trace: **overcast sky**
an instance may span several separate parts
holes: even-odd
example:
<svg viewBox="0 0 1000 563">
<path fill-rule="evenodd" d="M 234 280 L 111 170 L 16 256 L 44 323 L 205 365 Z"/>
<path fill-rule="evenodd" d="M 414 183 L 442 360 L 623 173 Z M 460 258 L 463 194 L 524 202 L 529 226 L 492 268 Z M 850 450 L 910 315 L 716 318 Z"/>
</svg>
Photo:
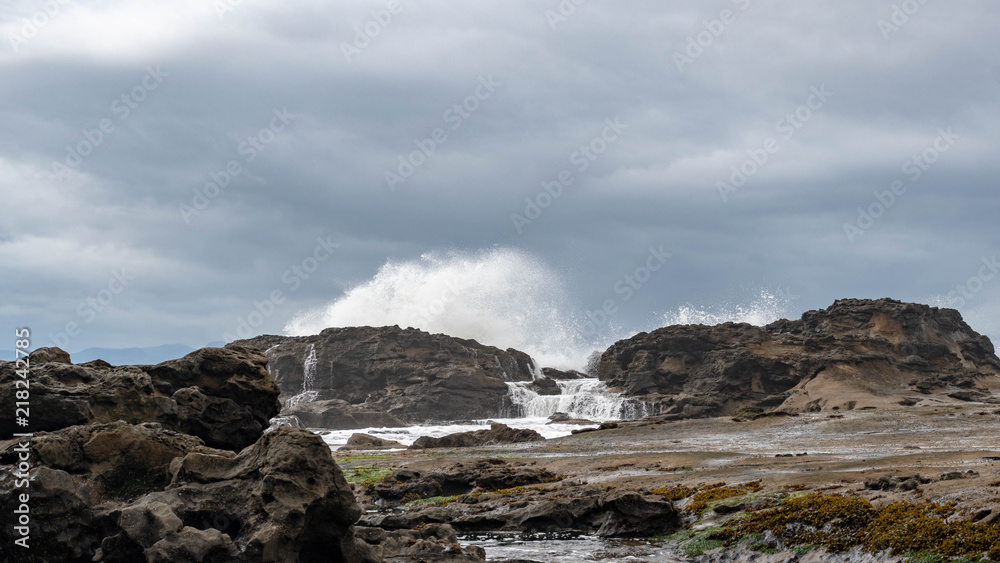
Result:
<svg viewBox="0 0 1000 563">
<path fill-rule="evenodd" d="M 291 0 L 13 1 L 0 7 L 0 269 L 0 318 L 13 348 L 13 327 L 30 326 L 37 346 L 59 344 L 69 350 L 182 343 L 197 347 L 235 334 L 248 318 L 254 333 L 282 333 L 290 321 L 331 303 L 375 276 L 385 263 L 419 265 L 424 254 L 490 261 L 499 249 L 558 277 L 564 314 L 577 320 L 611 302 L 613 323 L 631 331 L 651 328 L 684 305 L 723 313 L 766 292 L 781 296 L 791 317 L 847 297 L 884 297 L 957 306 L 973 327 L 1000 342 L 1000 278 L 993 260 L 1000 251 L 1000 9 L 995 0 L 798 2 L 758 0 L 673 1 L 513 0 L 457 3 L 426 0 L 320 2 Z"/>
</svg>

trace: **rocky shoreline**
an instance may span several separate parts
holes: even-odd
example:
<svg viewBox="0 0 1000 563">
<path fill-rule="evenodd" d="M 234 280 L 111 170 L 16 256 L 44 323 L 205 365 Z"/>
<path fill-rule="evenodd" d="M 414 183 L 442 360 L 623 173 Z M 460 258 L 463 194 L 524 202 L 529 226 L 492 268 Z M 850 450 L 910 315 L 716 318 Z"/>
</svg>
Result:
<svg viewBox="0 0 1000 563">
<path fill-rule="evenodd" d="M 504 425 L 404 445 L 358 433 L 337 453 L 319 435 L 291 424 L 337 428 L 490 417 L 509 408 L 509 385 L 531 385 L 539 395 L 559 393 L 558 381 L 577 379 L 583 374 L 542 370 L 519 352 L 399 327 L 331 329 L 311 338 L 259 337 L 152 366 L 113 366 L 99 360 L 76 366 L 61 349 L 37 349 L 30 357 L 32 415 L 29 440 L 9 421 L 0 422 L 0 505 L 17 506 L 15 468 L 27 458 L 30 469 L 31 550 L 18 548 L 12 527 L 0 528 L 0 559 L 7 561 L 80 561 L 483 562 L 488 552 L 464 538 L 495 534 L 591 538 L 609 547 L 590 560 L 675 561 L 928 561 L 962 557 L 1000 560 L 1000 400 L 1000 363 L 989 340 L 974 332 L 954 311 L 892 301 L 842 300 L 824 310 L 762 327 L 736 325 L 669 327 L 618 342 L 600 357 L 599 377 L 636 400 L 656 405 L 661 414 L 637 420 L 593 425 L 556 440 Z M 14 404 L 16 365 L 0 361 L 0 403 Z"/>
</svg>

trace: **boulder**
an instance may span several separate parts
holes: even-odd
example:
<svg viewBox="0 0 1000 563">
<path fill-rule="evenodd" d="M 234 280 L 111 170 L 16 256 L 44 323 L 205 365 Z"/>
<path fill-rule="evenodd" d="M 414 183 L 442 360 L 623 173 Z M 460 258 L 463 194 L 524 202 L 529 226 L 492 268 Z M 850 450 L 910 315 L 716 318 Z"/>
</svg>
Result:
<svg viewBox="0 0 1000 563">
<path fill-rule="evenodd" d="M 404 449 L 406 446 L 397 441 L 383 439 L 363 433 L 354 433 L 348 440 L 346 445 L 340 448 L 340 450 L 375 450 Z"/>
<path fill-rule="evenodd" d="M 405 469 L 397 470 L 372 485 L 370 492 L 382 501 L 387 501 L 391 504 L 399 501 L 469 494 L 476 491 L 490 491 L 551 482 L 560 480 L 559 476 L 547 470 L 532 466 L 508 462 L 500 459 L 488 459 L 475 462 L 458 462 L 445 471 L 416 471 Z"/>
<path fill-rule="evenodd" d="M 601 357 L 597 375 L 610 385 L 674 418 L 730 416 L 746 406 L 789 413 L 848 410 L 866 408 L 896 408 L 904 401 L 913 405 L 931 395 L 941 402 L 991 400 L 991 390 L 1000 388 L 1000 362 L 989 339 L 971 329 L 956 311 L 886 299 L 874 300 L 849 299 L 836 301 L 829 309 L 806 312 L 799 321 L 780 320 L 763 327 L 732 323 L 714 326 L 694 325 L 670 326 L 614 343 Z"/>
<path fill-rule="evenodd" d="M 540 395 L 546 396 L 557 395 L 561 394 L 561 390 L 555 380 L 547 377 L 543 377 L 533 381 L 529 386 L 531 390 Z"/>
<path fill-rule="evenodd" d="M 267 359 L 252 349 L 234 348 L 201 350 L 181 359 L 153 366 L 77 366 L 58 361 L 32 364 L 32 412 L 38 404 L 51 406 L 56 412 L 39 411 L 33 437 L 0 441 L 0 504 L 14 507 L 25 490 L 16 483 L 17 464 L 30 465 L 31 552 L 10 550 L 18 536 L 12 526 L 0 527 L 0 561 L 90 562 L 242 561 L 372 563 L 382 560 L 373 547 L 355 537 L 353 525 L 362 514 L 351 489 L 321 437 L 299 428 L 278 428 L 264 434 L 263 426 L 278 409 L 278 389 L 264 367 Z M 17 373 L 13 363 L 1 362 L 0 393 L 10 397 Z M 441 545 L 428 545 L 428 554 Z"/>
<path fill-rule="evenodd" d="M 403 512 L 367 515 L 361 520 L 365 525 L 382 527 L 387 530 L 406 529 L 423 524 L 447 523 L 462 533 L 513 532 L 532 533 L 587 533 L 609 538 L 652 537 L 672 534 L 683 526 L 682 518 L 672 503 L 659 495 L 633 490 L 621 490 L 589 485 L 574 485 L 558 488 L 528 487 L 472 497 L 464 496 L 443 505 L 416 505 Z M 471 511 L 465 502 L 467 498 L 474 500 L 475 508 Z"/>
<path fill-rule="evenodd" d="M 486 561 L 485 550 L 477 546 L 460 547 L 455 530 L 447 524 L 428 524 L 415 529 L 386 531 L 379 528 L 358 527 L 357 534 L 375 548 L 375 552 L 379 558 L 387 563 L 409 563 L 415 561 L 421 561 L 429 563 L 480 563 Z"/>
<path fill-rule="evenodd" d="M 57 347 L 43 347 L 35 350 L 29 354 L 29 364 L 32 365 L 48 363 L 53 363 L 72 364 L 70 354 Z"/>
<path fill-rule="evenodd" d="M 396 327 L 355 327 L 326 329 L 318 335 L 302 337 L 264 336 L 235 342 L 229 345 L 250 346 L 262 350 L 269 360 L 268 368 L 281 388 L 281 399 L 286 409 L 283 415 L 302 411 L 301 404 L 334 400 L 339 402 L 322 404 L 322 409 L 335 411 L 335 415 L 322 419 L 333 428 L 363 428 L 361 420 L 379 412 L 398 421 L 397 426 L 421 423 L 501 416 L 511 411 L 507 382 L 534 380 L 535 367 L 527 354 L 511 349 L 503 350 L 468 340 Z M 314 409 L 310 409 L 307 418 L 324 418 Z"/>
<path fill-rule="evenodd" d="M 266 358 L 254 349 L 233 347 L 201 349 L 182 358 L 151 366 L 72 365 L 58 360 L 31 364 L 31 431 L 50 431 L 76 425 L 122 421 L 132 424 L 159 422 L 166 428 L 197 436 L 210 446 L 237 451 L 254 443 L 279 410 L 278 395 L 280 391 L 266 370 Z M 0 362 L 0 404 L 13 404 L 17 386 L 16 364 L 10 362 Z M 0 419 L 0 437 L 8 437 L 22 429 L 14 425 L 14 418 Z M 59 358 L 58 353 L 48 352 L 38 357 Z"/>
<path fill-rule="evenodd" d="M 379 411 L 376 407 L 368 405 L 352 405 L 343 400 L 335 399 L 301 402 L 281 410 L 281 417 L 293 417 L 301 427 L 312 428 L 337 429 L 351 429 L 397 427 L 407 426 L 402 420 L 394 415 Z"/>
<path fill-rule="evenodd" d="M 592 377 L 575 370 L 568 370 L 564 371 L 553 368 L 542 368 L 542 374 L 547 378 L 555 380 L 567 380 L 580 379 Z"/>
<path fill-rule="evenodd" d="M 467 432 L 457 433 L 438 438 L 423 436 L 417 439 L 409 449 L 453 448 L 461 447 L 474 447 L 529 442 L 544 441 L 544 437 L 534 430 L 526 429 L 513 429 L 501 423 L 493 423 L 490 429 Z"/>
</svg>

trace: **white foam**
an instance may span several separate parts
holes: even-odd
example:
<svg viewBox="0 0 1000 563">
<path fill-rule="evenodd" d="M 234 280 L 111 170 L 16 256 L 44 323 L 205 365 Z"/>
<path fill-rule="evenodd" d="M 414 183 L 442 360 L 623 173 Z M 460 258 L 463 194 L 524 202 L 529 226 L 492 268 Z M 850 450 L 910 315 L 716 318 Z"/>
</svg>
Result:
<svg viewBox="0 0 1000 563">
<path fill-rule="evenodd" d="M 525 252 L 506 247 L 473 253 L 426 253 L 416 260 L 386 262 L 372 280 L 357 286 L 329 305 L 297 315 L 284 327 L 288 335 L 312 335 L 330 327 L 398 325 L 475 340 L 487 345 L 521 350 L 531 355 L 537 365 L 571 369 L 581 369 L 590 348 L 583 349 L 578 340 L 578 327 L 569 311 L 565 287 L 560 276 L 544 263 Z"/>
<path fill-rule="evenodd" d="M 544 419 L 556 413 L 566 413 L 572 418 L 591 420 L 601 422 L 611 420 L 632 419 L 648 415 L 643 405 L 608 390 L 606 384 L 595 378 L 557 381 L 560 391 L 560 395 L 540 395 L 528 387 L 531 383 L 519 382 L 508 382 L 511 400 L 518 410 L 517 414 L 525 418 Z"/>
<path fill-rule="evenodd" d="M 412 445 L 420 436 L 427 436 L 438 438 L 457 433 L 489 429 L 492 422 L 502 423 L 512 428 L 535 430 L 546 439 L 551 439 L 570 435 L 572 430 L 589 427 L 593 429 L 597 425 L 585 426 L 555 423 L 551 425 L 546 418 L 496 418 L 494 419 L 454 424 L 423 425 L 394 428 L 370 428 L 351 430 L 332 430 L 316 429 L 324 440 L 331 448 L 336 449 L 346 444 L 351 435 L 355 433 L 364 433 L 384 439 L 397 441 L 406 446 Z"/>
<path fill-rule="evenodd" d="M 764 326 L 770 323 L 783 318 L 790 318 L 792 297 L 781 291 L 775 292 L 760 290 L 759 295 L 747 303 L 725 303 L 719 306 L 707 307 L 698 307 L 688 304 L 678 307 L 675 311 L 667 312 L 662 317 L 665 325 L 687 325 L 692 324 L 715 325 L 727 322 L 746 323 L 758 326 Z"/>
</svg>

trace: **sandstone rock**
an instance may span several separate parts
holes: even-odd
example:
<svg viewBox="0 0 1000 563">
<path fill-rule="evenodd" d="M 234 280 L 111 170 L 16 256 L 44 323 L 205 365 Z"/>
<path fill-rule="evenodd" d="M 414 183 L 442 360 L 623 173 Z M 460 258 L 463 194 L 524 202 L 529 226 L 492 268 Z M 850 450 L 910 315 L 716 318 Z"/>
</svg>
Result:
<svg viewBox="0 0 1000 563">
<path fill-rule="evenodd" d="M 358 433 L 354 433 L 348 440 L 345 446 L 341 447 L 340 450 L 374 450 L 399 449 L 405 448 L 405 446 L 397 441 L 383 439 L 366 434 Z"/>
<path fill-rule="evenodd" d="M 322 438 L 302 429 L 278 428 L 264 435 L 263 426 L 278 409 L 278 389 L 264 367 L 266 359 L 254 350 L 235 348 L 201 350 L 181 359 L 153 366 L 77 366 L 55 361 L 32 365 L 32 414 L 39 403 L 55 410 L 31 418 L 40 422 L 31 441 L 0 441 L 0 503 L 13 507 L 23 489 L 14 485 L 13 464 L 22 463 L 25 447 L 30 461 L 32 546 L 30 556 L 8 550 L 15 538 L 12 526 L 0 527 L 0 561 L 21 561 L 130 563 L 136 561 L 238 561 L 369 563 L 380 561 L 372 547 L 354 537 L 353 525 L 361 514 L 352 492 Z M 12 362 L 0 362 L 0 395 L 11 396 L 16 376 Z M 427 553 L 449 551 L 435 543 Z M 208 442 L 232 449 L 213 449 Z"/>
<path fill-rule="evenodd" d="M 382 501 L 396 502 L 400 501 L 445 496 L 464 495 L 477 491 L 492 491 L 555 481 L 560 477 L 549 471 L 535 467 L 515 464 L 499 459 L 485 459 L 473 463 L 459 462 L 446 471 L 421 472 L 405 469 L 397 470 L 372 486 L 372 492 Z"/>
<path fill-rule="evenodd" d="M 576 370 L 568 370 L 564 371 L 553 368 L 543 368 L 542 371 L 543 375 L 547 378 L 555 380 L 569 380 L 586 378 L 591 377 Z"/>
<path fill-rule="evenodd" d="M 269 360 L 269 369 L 280 386 L 287 414 L 303 415 L 303 408 L 298 405 L 316 401 L 339 400 L 343 403 L 324 403 L 323 408 L 336 411 L 334 416 L 322 420 L 334 428 L 363 428 L 361 420 L 382 413 L 399 421 L 398 425 L 500 416 L 511 410 L 506 381 L 532 381 L 535 369 L 528 355 L 511 349 L 505 351 L 469 340 L 397 327 L 351 327 L 326 329 L 316 336 L 300 337 L 264 336 L 236 342 L 230 345 L 253 346 L 263 351 Z M 304 414 L 313 420 L 320 416 L 312 409 Z"/>
<path fill-rule="evenodd" d="M 183 358 L 152 366 L 74 365 L 56 361 L 33 365 L 31 371 L 32 431 L 50 431 L 76 425 L 122 421 L 132 424 L 159 422 L 167 428 L 198 436 L 211 446 L 239 450 L 255 442 L 279 410 L 278 395 L 280 391 L 265 369 L 266 358 L 254 350 L 233 347 L 225 349 L 208 348 L 194 352 Z M 16 365 L 11 362 L 0 362 L 0 404 L 13 404 L 16 390 Z M 14 425 L 13 417 L 0 419 L 0 439 L 22 430 Z"/>
<path fill-rule="evenodd" d="M 561 390 L 555 380 L 547 377 L 543 377 L 533 381 L 529 386 L 530 389 L 540 395 L 546 396 L 557 395 L 561 394 Z"/>
<path fill-rule="evenodd" d="M 29 354 L 29 364 L 33 366 L 46 363 L 53 363 L 72 364 L 70 354 L 57 347 L 43 347 L 35 350 Z"/>
<path fill-rule="evenodd" d="M 282 417 L 294 417 L 301 427 L 312 428 L 337 429 L 357 429 L 377 427 L 401 427 L 406 425 L 401 419 L 391 414 L 379 411 L 376 407 L 368 405 L 352 405 L 343 400 L 335 399 L 316 401 L 310 401 L 298 403 L 281 411 Z"/>
<path fill-rule="evenodd" d="M 892 491 L 897 490 L 908 491 L 917 489 L 920 485 L 929 483 L 931 480 L 918 474 L 899 476 L 895 476 L 889 474 L 878 477 L 864 479 L 864 488 L 870 490 Z"/>
<path fill-rule="evenodd" d="M 895 408 L 903 400 L 920 401 L 929 393 L 944 401 L 981 400 L 991 396 L 991 389 L 1000 388 L 1000 362 L 989 339 L 972 330 L 957 311 L 885 299 L 869 300 L 845 299 L 824 310 L 806 312 L 798 321 L 781 320 L 762 327 L 740 324 L 670 326 L 617 342 L 602 355 L 598 368 L 599 377 L 609 385 L 658 408 L 662 414 L 682 418 L 732 415 L 742 407 L 770 408 L 786 412 L 830 411 L 869 408 Z"/>
<path fill-rule="evenodd" d="M 610 491 L 592 486 L 574 486 L 548 490 L 532 486 L 529 491 L 480 496 L 474 510 L 470 510 L 460 501 L 441 506 L 420 506 L 402 513 L 367 515 L 361 520 L 368 525 L 376 525 L 388 530 L 407 529 L 422 523 L 447 523 L 463 533 L 506 531 L 538 533 L 582 532 L 607 537 L 651 537 L 671 534 L 682 526 L 682 519 L 672 503 L 660 496 L 637 491 L 615 490 Z"/>
<path fill-rule="evenodd" d="M 358 528 L 356 533 L 371 545 L 376 546 L 375 553 L 387 563 L 422 561 L 430 563 L 479 563 L 485 561 L 485 552 L 481 547 L 473 546 L 462 548 L 458 543 L 458 538 L 454 529 L 447 524 L 430 524 L 407 530 L 395 530 L 389 533 L 379 528 Z"/>
<path fill-rule="evenodd" d="M 526 429 L 513 429 L 503 424 L 492 423 L 490 430 L 485 430 L 457 433 L 439 438 L 424 436 L 417 439 L 409 449 L 453 448 L 462 447 L 476 447 L 492 445 L 520 443 L 527 442 L 544 441 L 544 437 L 534 430 Z"/>
</svg>

